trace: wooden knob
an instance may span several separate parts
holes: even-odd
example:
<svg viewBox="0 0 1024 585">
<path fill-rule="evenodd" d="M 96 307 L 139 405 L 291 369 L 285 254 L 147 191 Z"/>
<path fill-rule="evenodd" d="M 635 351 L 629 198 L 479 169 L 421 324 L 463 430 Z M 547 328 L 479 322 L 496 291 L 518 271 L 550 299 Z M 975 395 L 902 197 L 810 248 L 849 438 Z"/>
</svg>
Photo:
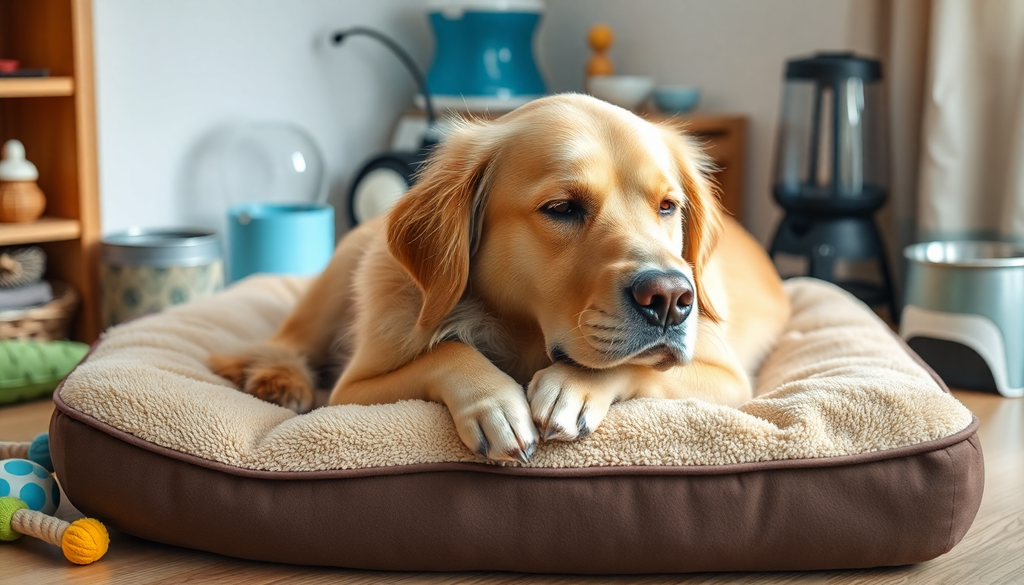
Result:
<svg viewBox="0 0 1024 585">
<path fill-rule="evenodd" d="M 603 24 L 596 24 L 591 27 L 588 36 L 588 41 L 592 49 L 596 52 L 603 52 L 608 50 L 612 45 L 614 41 L 614 33 L 610 26 Z"/>
<path fill-rule="evenodd" d="M 586 72 L 587 76 L 608 75 L 614 74 L 614 65 L 606 53 L 610 48 L 614 41 L 614 34 L 612 30 L 608 25 L 602 24 L 598 24 L 591 27 L 588 36 L 588 42 L 594 53 L 588 61 Z"/>
</svg>

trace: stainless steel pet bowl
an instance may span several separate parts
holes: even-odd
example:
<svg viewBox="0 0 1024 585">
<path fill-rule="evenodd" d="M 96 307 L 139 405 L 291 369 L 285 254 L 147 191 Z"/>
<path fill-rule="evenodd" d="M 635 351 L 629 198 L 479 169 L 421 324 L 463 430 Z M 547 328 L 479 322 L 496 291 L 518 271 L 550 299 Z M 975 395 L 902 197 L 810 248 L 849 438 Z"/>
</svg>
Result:
<svg viewBox="0 0 1024 585">
<path fill-rule="evenodd" d="M 899 332 L 912 348 L 951 386 L 975 389 L 995 390 L 1005 396 L 1024 397 L 1024 245 L 1001 242 L 983 241 L 946 242 L 938 241 L 911 245 L 904 250 L 908 265 L 904 308 Z"/>
</svg>

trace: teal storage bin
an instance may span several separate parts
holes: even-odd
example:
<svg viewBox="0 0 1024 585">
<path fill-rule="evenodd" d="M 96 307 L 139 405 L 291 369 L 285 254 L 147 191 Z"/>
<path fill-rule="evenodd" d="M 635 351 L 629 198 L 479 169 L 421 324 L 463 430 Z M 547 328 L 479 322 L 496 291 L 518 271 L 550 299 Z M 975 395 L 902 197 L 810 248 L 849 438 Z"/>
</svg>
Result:
<svg viewBox="0 0 1024 585">
<path fill-rule="evenodd" d="M 328 204 L 310 203 L 243 203 L 231 207 L 228 212 L 229 266 L 230 281 L 236 281 L 254 273 L 269 273 L 306 276 L 315 275 L 322 271 L 330 261 L 335 246 L 334 229 L 334 208 Z"/>
</svg>

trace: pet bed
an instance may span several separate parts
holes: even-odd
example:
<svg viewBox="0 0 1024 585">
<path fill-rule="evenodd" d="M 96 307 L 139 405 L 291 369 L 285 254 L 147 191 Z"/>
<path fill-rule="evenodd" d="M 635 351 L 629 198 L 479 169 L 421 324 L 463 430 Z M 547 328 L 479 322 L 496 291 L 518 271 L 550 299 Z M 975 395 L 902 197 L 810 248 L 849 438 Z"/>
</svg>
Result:
<svg viewBox="0 0 1024 585">
<path fill-rule="evenodd" d="M 574 573 L 624 573 L 825 569 L 898 565 L 926 561 L 951 549 L 964 536 L 979 508 L 983 485 L 983 463 L 975 419 L 869 310 L 837 287 L 804 278 L 786 282 L 794 312 L 787 329 L 757 376 L 758 397 L 736 409 L 693 400 L 638 399 L 614 405 L 600 428 L 580 442 L 542 444 L 528 465 L 490 463 L 462 446 L 445 406 L 416 400 L 387 405 L 324 407 L 301 416 L 238 391 L 204 367 L 207 356 L 271 334 L 308 283 L 299 279 L 254 277 L 217 296 L 125 324 L 111 330 L 55 393 L 57 408 L 51 423 L 51 450 L 58 478 L 74 506 L 126 532 L 151 540 L 243 558 L 290 563 L 393 570 L 489 570 Z"/>
</svg>

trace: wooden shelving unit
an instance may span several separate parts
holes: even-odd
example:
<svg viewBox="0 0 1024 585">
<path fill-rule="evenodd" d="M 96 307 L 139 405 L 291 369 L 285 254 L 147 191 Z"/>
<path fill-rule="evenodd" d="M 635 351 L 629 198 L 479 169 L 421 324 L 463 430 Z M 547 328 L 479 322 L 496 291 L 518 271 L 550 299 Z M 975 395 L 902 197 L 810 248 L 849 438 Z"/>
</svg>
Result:
<svg viewBox="0 0 1024 585">
<path fill-rule="evenodd" d="M 18 224 L 3 224 L 0 228 L 0 246 L 38 243 L 78 239 L 81 235 L 81 224 L 78 220 L 45 216 L 34 222 Z"/>
<path fill-rule="evenodd" d="M 40 170 L 38 183 L 48 199 L 45 216 L 35 222 L 24 224 L 0 223 L 0 245 L 40 244 L 48 254 L 48 278 L 69 282 L 78 290 L 82 300 L 74 331 L 75 339 L 91 342 L 99 335 L 98 310 L 97 263 L 100 232 L 93 65 L 92 14 L 91 0 L 0 0 L 0 56 L 19 60 L 23 67 L 50 69 L 50 78 L 0 78 L 0 142 L 16 137 L 24 143 L 28 157 Z"/>
<path fill-rule="evenodd" d="M 48 77 L 44 78 L 0 78 L 0 98 L 43 97 L 72 96 L 74 92 L 74 80 L 70 77 Z"/>
</svg>

